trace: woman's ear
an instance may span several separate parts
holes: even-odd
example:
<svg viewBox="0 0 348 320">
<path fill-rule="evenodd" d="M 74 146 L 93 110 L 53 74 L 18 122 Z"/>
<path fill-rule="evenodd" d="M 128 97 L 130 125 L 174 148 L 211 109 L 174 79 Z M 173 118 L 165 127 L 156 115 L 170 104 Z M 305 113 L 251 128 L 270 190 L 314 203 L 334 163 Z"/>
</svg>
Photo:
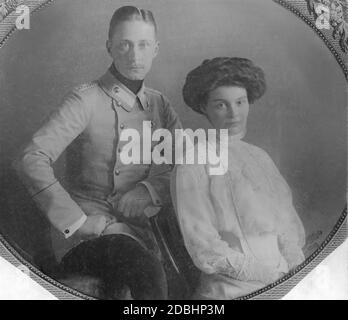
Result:
<svg viewBox="0 0 348 320">
<path fill-rule="evenodd" d="M 200 111 L 201 111 L 203 115 L 207 116 L 206 105 L 205 104 L 201 104 L 198 106 Z"/>
<path fill-rule="evenodd" d="M 108 40 L 106 42 L 106 48 L 109 54 L 110 56 L 111 54 L 111 42 L 112 41 Z"/>
</svg>

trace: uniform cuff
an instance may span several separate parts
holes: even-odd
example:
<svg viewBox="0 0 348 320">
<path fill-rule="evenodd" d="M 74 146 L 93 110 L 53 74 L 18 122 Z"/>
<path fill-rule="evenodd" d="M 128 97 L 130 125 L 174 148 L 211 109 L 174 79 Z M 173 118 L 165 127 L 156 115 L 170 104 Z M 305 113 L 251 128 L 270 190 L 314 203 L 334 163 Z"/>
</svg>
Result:
<svg viewBox="0 0 348 320">
<path fill-rule="evenodd" d="M 161 200 L 158 194 L 155 190 L 153 186 L 152 186 L 150 182 L 144 181 L 138 183 L 144 185 L 147 189 L 149 193 L 152 200 L 153 204 L 155 207 L 159 207 L 163 205 Z"/>
<path fill-rule="evenodd" d="M 65 238 L 66 239 L 70 238 L 86 221 L 87 220 L 87 216 L 85 215 L 83 215 L 79 220 L 74 223 L 69 227 L 64 230 L 64 234 Z"/>
</svg>

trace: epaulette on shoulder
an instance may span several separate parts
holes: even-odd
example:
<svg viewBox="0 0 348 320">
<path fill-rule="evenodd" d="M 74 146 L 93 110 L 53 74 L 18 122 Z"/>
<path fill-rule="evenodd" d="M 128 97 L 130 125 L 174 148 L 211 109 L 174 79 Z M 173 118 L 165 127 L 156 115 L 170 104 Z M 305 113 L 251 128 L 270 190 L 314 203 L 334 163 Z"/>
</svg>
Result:
<svg viewBox="0 0 348 320">
<path fill-rule="evenodd" d="M 160 91 L 150 88 L 146 87 L 146 90 L 151 93 L 159 96 L 163 96 L 163 95 Z"/>
<path fill-rule="evenodd" d="M 77 91 L 82 92 L 86 90 L 97 86 L 98 84 L 98 82 L 96 81 L 90 81 L 92 82 L 82 84 L 74 88 L 76 89 L 73 90 Z"/>
</svg>

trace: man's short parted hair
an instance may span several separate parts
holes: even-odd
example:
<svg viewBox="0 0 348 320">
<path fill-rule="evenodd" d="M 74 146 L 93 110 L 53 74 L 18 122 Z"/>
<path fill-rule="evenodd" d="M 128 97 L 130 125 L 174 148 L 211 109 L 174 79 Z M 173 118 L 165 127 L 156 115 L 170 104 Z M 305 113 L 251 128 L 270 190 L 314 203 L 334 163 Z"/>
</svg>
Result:
<svg viewBox="0 0 348 320">
<path fill-rule="evenodd" d="M 142 9 L 132 6 L 123 6 L 115 11 L 111 19 L 110 24 L 108 35 L 110 40 L 111 39 L 117 26 L 121 23 L 125 21 L 137 20 L 146 22 L 154 26 L 155 32 L 156 35 L 157 33 L 157 26 L 153 13 L 149 10 Z"/>
<path fill-rule="evenodd" d="M 195 111 L 204 115 L 203 109 L 207 102 L 210 92 L 222 86 L 234 86 L 246 89 L 250 105 L 258 99 L 262 97 L 266 90 L 266 82 L 264 73 L 262 69 L 254 64 L 251 60 L 243 58 L 233 57 L 218 57 L 213 59 L 204 61 L 201 65 L 190 72 L 187 76 L 183 91 L 183 97 L 186 104 Z"/>
</svg>

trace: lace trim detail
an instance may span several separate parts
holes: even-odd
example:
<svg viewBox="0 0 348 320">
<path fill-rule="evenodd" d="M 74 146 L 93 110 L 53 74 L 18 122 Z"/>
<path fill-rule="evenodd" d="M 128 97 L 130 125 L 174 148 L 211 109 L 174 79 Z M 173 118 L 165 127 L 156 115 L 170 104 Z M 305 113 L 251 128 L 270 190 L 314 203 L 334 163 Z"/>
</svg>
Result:
<svg viewBox="0 0 348 320">
<path fill-rule="evenodd" d="M 215 257 L 215 258 L 211 256 L 206 263 L 210 268 L 212 270 L 216 273 L 220 274 L 225 275 L 232 278 L 237 278 L 238 275 L 243 266 L 244 261 L 243 256 L 241 253 L 241 257 L 237 256 L 233 258 L 233 262 L 230 262 L 231 259 L 229 259 L 226 257 Z"/>
</svg>

